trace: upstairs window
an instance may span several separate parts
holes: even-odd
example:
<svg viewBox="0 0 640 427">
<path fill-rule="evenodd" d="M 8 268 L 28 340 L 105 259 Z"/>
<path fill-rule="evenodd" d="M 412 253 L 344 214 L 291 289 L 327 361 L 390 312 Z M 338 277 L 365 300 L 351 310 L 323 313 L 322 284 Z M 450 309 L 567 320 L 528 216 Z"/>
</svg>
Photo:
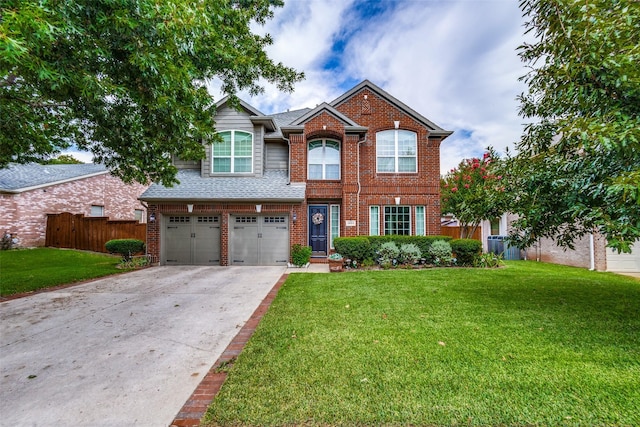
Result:
<svg viewBox="0 0 640 427">
<path fill-rule="evenodd" d="M 308 145 L 308 179 L 313 180 L 340 180 L 340 144 L 338 141 L 322 139 L 310 141 Z"/>
<path fill-rule="evenodd" d="M 394 129 L 376 133 L 376 142 L 377 172 L 384 173 L 406 173 L 417 172 L 417 134 L 411 131 Z"/>
<path fill-rule="evenodd" d="M 222 142 L 217 142 L 212 144 L 212 173 L 252 173 L 253 136 L 251 133 L 242 131 L 233 130 L 218 133 L 222 138 Z"/>
</svg>

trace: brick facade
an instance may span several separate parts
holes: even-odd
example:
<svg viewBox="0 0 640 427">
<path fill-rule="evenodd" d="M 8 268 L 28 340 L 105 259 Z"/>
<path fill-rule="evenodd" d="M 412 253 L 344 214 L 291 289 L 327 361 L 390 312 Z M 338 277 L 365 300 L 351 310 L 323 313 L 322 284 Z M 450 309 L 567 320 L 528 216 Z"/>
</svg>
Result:
<svg viewBox="0 0 640 427">
<path fill-rule="evenodd" d="M 126 185 L 118 178 L 106 173 L 100 175 L 83 178 L 63 183 L 50 185 L 26 191 L 15 193 L 0 193 L 0 233 L 8 232 L 17 235 L 20 247 L 32 247 L 43 246 L 45 242 L 46 224 L 47 214 L 51 214 L 66 212 L 91 216 L 91 205 L 104 206 L 103 215 L 114 220 L 130 220 L 135 219 L 135 210 L 146 210 L 137 198 L 147 187 L 140 184 Z"/>
<path fill-rule="evenodd" d="M 340 221 L 339 236 L 369 235 L 370 206 L 380 206 L 379 223 L 384 224 L 384 206 L 410 206 L 411 234 L 416 234 L 416 206 L 424 207 L 425 224 L 424 231 L 427 235 L 440 235 L 440 143 L 451 133 L 442 129 L 366 80 L 330 104 L 323 104 L 307 112 L 303 112 L 283 127 L 279 136 L 271 136 L 269 140 L 280 139 L 288 144 L 289 179 L 292 184 L 301 183 L 306 185 L 304 199 L 300 203 L 282 204 L 262 203 L 262 214 L 287 213 L 290 219 L 289 244 L 310 245 L 308 209 L 310 205 L 339 206 Z M 415 132 L 417 149 L 416 157 L 417 171 L 409 173 L 377 173 L 376 136 L 378 132 L 396 129 Z M 318 139 L 329 139 L 340 143 L 340 178 L 311 180 L 307 178 L 309 142 Z M 192 214 L 205 213 L 221 215 L 221 265 L 229 265 L 229 218 L 232 214 L 255 213 L 255 199 L 248 203 L 194 203 Z M 160 224 L 162 215 L 184 213 L 188 202 L 177 204 L 165 204 L 149 198 L 149 213 L 155 215 L 156 223 L 149 222 L 147 247 L 151 255 L 162 257 Z M 226 123 L 229 129 L 246 129 L 250 119 L 256 117 L 256 111 L 245 105 L 247 117 L 244 123 L 239 120 L 241 115 L 218 111 L 228 122 L 218 122 L 218 131 L 224 131 Z M 265 141 L 257 141 L 253 156 L 261 156 Z M 264 135 L 264 128 L 255 131 L 255 135 Z M 379 233 L 384 234 L 384 225 Z M 294 116 L 286 112 L 287 118 Z"/>
</svg>

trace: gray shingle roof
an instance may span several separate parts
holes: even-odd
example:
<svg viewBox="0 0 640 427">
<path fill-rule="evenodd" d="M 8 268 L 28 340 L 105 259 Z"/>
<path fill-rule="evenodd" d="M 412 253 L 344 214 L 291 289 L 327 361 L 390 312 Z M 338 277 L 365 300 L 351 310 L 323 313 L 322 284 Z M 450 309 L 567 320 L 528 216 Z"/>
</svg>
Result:
<svg viewBox="0 0 640 427">
<path fill-rule="evenodd" d="M 16 193 L 32 189 L 88 177 L 109 172 L 105 166 L 100 164 L 74 164 L 52 165 L 43 165 L 35 163 L 27 164 L 12 164 L 5 168 L 0 170 L 0 191 L 5 192 Z"/>
<path fill-rule="evenodd" d="M 283 137 L 282 133 L 280 129 L 281 127 L 289 125 L 295 121 L 312 110 L 309 108 L 304 108 L 302 109 L 296 110 L 273 114 L 271 116 L 276 124 L 278 128 L 275 132 L 271 132 L 264 135 L 268 138 L 279 138 Z"/>
<path fill-rule="evenodd" d="M 290 184 L 286 171 L 266 171 L 262 177 L 244 177 L 222 176 L 214 178 L 202 177 L 198 170 L 179 170 L 177 176 L 180 183 L 170 187 L 166 187 L 159 184 L 153 184 L 140 196 L 140 200 L 151 201 L 166 200 L 183 201 L 228 201 L 295 202 L 303 201 L 305 196 L 305 185 L 298 183 Z"/>
</svg>

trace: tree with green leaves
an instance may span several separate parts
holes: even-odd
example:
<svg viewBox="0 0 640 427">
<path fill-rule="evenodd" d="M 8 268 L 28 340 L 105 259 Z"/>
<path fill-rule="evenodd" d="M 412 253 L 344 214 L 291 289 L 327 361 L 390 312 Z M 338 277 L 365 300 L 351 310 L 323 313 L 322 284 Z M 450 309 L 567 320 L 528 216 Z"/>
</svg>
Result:
<svg viewBox="0 0 640 427">
<path fill-rule="evenodd" d="M 631 0 L 523 0 L 520 5 L 527 20 L 527 31 L 534 39 L 520 47 L 520 57 L 531 69 L 524 78 L 529 90 L 520 96 L 520 115 L 531 122 L 526 124 L 516 157 L 508 159 L 509 181 L 507 188 L 512 192 L 513 204 L 510 210 L 519 215 L 512 238 L 518 246 L 528 247 L 541 237 L 553 238 L 561 245 L 571 247 L 575 239 L 592 232 L 603 233 L 611 247 L 628 252 L 632 243 L 640 238 L 640 66 L 640 2 Z"/>
<path fill-rule="evenodd" d="M 83 162 L 68 154 L 62 154 L 54 158 L 52 158 L 42 162 L 42 164 L 53 164 L 51 165 L 58 164 L 83 164 Z"/>
<path fill-rule="evenodd" d="M 489 148 L 482 158 L 474 158 L 464 160 L 441 179 L 441 212 L 453 214 L 460 222 L 462 238 L 473 236 L 477 228 L 483 220 L 491 220 L 500 216 L 507 210 L 508 202 L 504 186 L 503 177 L 500 173 L 501 161 L 493 149 Z"/>
<path fill-rule="evenodd" d="M 176 182 L 172 156 L 194 161 L 205 156 L 202 140 L 215 140 L 215 103 L 206 86 L 213 78 L 222 82 L 222 93 L 232 95 L 243 89 L 255 95 L 264 90 L 260 82 L 271 82 L 284 91 L 292 91 L 294 83 L 303 78 L 302 74 L 270 59 L 264 50 L 272 41 L 269 35 L 256 35 L 251 30 L 252 24 L 263 24 L 273 16 L 273 8 L 282 5 L 282 0 L 77 0 L 3 0 L 0 7 L 0 167 L 5 167 L 11 162 L 43 161 L 73 144 L 92 153 L 95 161 L 103 163 L 126 182 L 151 180 L 170 185 Z"/>
</svg>

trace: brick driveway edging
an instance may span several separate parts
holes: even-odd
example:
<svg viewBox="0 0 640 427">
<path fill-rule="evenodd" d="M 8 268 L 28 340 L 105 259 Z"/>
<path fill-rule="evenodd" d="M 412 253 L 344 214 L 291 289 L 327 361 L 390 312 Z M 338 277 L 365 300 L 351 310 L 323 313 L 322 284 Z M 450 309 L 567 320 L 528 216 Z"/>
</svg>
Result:
<svg viewBox="0 0 640 427">
<path fill-rule="evenodd" d="M 243 326 L 208 372 L 176 416 L 170 427 L 198 427 L 202 418 L 226 379 L 228 373 L 219 368 L 227 365 L 232 365 L 237 356 L 241 353 L 244 347 L 248 342 L 264 315 L 268 310 L 276 296 L 289 274 L 283 274 L 278 281 L 263 300 L 247 322 Z"/>
</svg>

